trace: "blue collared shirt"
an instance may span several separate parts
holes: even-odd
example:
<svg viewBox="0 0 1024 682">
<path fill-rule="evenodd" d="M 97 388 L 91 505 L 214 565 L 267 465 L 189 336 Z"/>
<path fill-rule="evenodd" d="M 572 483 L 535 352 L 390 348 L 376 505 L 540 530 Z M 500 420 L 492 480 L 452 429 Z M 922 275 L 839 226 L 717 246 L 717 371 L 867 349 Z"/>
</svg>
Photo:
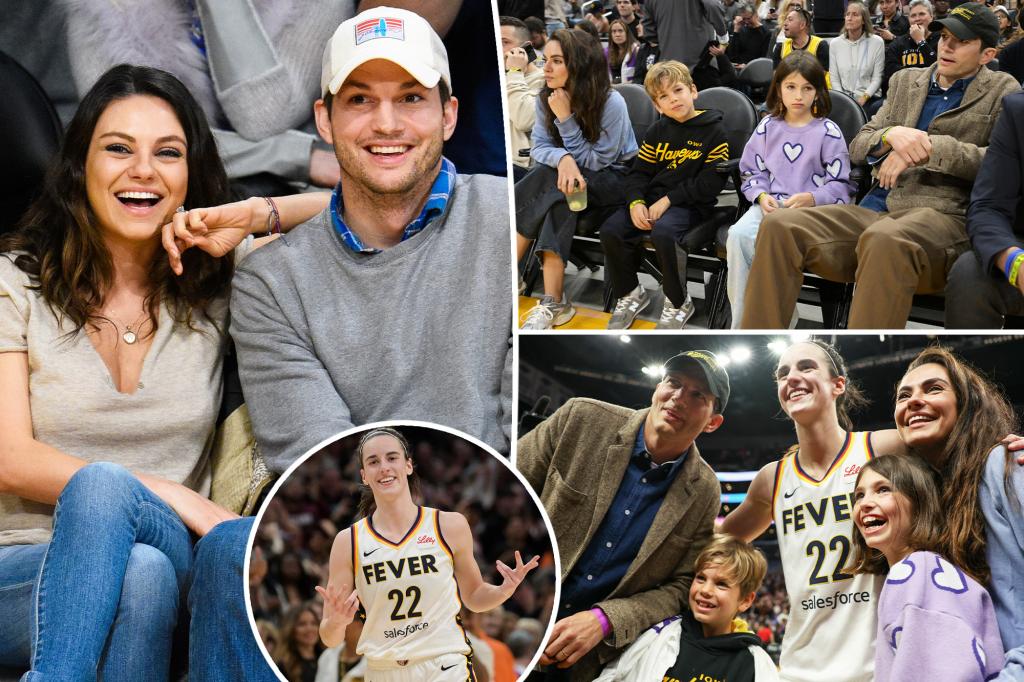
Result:
<svg viewBox="0 0 1024 682">
<path fill-rule="evenodd" d="M 429 196 L 420 214 L 404 230 L 400 241 L 405 241 L 426 228 L 432 220 L 443 213 L 446 207 L 455 183 L 456 171 L 454 164 L 442 156 L 441 170 L 431 187 Z M 381 249 L 366 246 L 362 241 L 345 223 L 341 216 L 343 209 L 341 186 L 340 182 L 332 193 L 330 204 L 330 212 L 334 228 L 345 245 L 356 253 L 371 254 L 380 253 Z"/>
<path fill-rule="evenodd" d="M 682 467 L 686 457 L 685 451 L 675 460 L 659 465 L 654 463 L 645 446 L 643 426 L 641 427 L 620 485 L 600 526 L 563 584 L 558 619 L 589 609 L 609 595 L 619 583 L 639 551 L 665 496 Z"/>
<path fill-rule="evenodd" d="M 932 76 L 927 96 L 915 127 L 919 130 L 926 131 L 935 117 L 959 106 L 967 88 L 975 77 L 956 80 L 948 89 L 943 90 L 937 83 L 937 71 Z M 859 206 L 880 212 L 887 211 L 886 201 L 889 191 L 876 186 L 861 202 Z M 869 163 L 880 162 L 883 157 L 876 159 L 869 157 Z"/>
</svg>

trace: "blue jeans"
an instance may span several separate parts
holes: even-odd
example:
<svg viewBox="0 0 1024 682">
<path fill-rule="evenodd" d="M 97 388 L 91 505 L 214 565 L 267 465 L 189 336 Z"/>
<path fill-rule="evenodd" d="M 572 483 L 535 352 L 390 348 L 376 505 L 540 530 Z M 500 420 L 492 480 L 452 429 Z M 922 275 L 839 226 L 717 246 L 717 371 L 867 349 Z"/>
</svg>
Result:
<svg viewBox="0 0 1024 682">
<path fill-rule="evenodd" d="M 727 291 L 732 313 L 732 328 L 738 330 L 743 312 L 745 291 L 754 255 L 755 244 L 763 213 L 759 205 L 755 204 L 728 230 L 727 245 Z"/>
<path fill-rule="evenodd" d="M 275 679 L 261 656 L 247 622 L 243 597 L 242 564 L 252 519 L 222 523 L 193 546 L 191 535 L 176 513 L 121 466 L 103 463 L 87 465 L 74 475 L 60 495 L 55 509 L 53 537 L 48 545 L 0 547 L 0 644 L 0 664 L 22 666 L 31 662 L 32 669 L 23 679 L 27 682 L 46 680 L 95 680 L 98 673 L 106 680 L 167 680 L 172 637 L 182 597 L 186 595 L 193 614 L 190 631 L 190 680 Z"/>
</svg>

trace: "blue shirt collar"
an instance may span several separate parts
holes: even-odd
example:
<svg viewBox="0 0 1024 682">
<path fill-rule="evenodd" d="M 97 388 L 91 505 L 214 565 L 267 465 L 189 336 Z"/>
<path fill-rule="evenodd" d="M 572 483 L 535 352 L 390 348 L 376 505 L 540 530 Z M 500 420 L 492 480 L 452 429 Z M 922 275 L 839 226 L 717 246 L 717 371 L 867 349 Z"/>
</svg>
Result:
<svg viewBox="0 0 1024 682">
<path fill-rule="evenodd" d="M 677 458 L 661 464 L 655 463 L 651 455 L 647 450 L 644 438 L 644 425 L 641 425 L 634 446 L 631 457 L 631 463 L 639 467 L 644 470 L 657 470 L 664 473 L 666 476 L 670 475 L 674 476 L 686 458 L 687 451 L 682 452 Z"/>
<path fill-rule="evenodd" d="M 400 241 L 405 241 L 425 229 L 433 219 L 444 213 L 455 183 L 456 169 L 453 163 L 446 158 L 442 157 L 441 169 L 430 190 L 428 198 L 420 214 L 404 229 Z M 343 208 L 341 186 L 340 181 L 332 193 L 329 208 L 333 227 L 346 246 L 355 253 L 374 254 L 383 250 L 366 246 L 358 236 L 347 226 L 342 218 Z"/>
<path fill-rule="evenodd" d="M 939 94 L 956 90 L 964 92 L 977 75 L 956 80 L 949 88 L 945 89 L 941 88 L 937 81 L 937 70 L 932 73 L 929 89 L 929 95 Z"/>
</svg>

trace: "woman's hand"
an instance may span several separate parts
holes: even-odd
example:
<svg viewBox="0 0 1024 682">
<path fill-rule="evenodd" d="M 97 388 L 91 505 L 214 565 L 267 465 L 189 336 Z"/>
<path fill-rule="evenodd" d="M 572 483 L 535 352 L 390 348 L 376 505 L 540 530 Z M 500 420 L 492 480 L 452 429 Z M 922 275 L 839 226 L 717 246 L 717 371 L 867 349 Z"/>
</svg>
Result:
<svg viewBox="0 0 1024 682">
<path fill-rule="evenodd" d="M 788 208 L 798 208 L 811 207 L 815 206 L 815 201 L 813 195 L 808 192 L 802 192 L 793 195 L 786 199 L 783 203 L 784 206 Z"/>
<path fill-rule="evenodd" d="M 198 208 L 175 213 L 171 221 L 162 228 L 162 244 L 167 253 L 172 270 L 178 275 L 182 274 L 181 254 L 190 247 L 197 247 L 215 257 L 221 257 L 230 252 L 250 234 L 265 227 L 270 210 L 266 201 L 257 197 L 209 208 Z"/>
<path fill-rule="evenodd" d="M 557 188 L 565 194 L 568 194 L 579 189 L 585 189 L 587 185 L 586 181 L 574 159 L 570 154 L 565 154 L 559 161 L 557 167 L 558 173 Z"/>
<path fill-rule="evenodd" d="M 344 583 L 333 585 L 329 583 L 326 588 L 318 585 L 315 589 L 322 597 L 324 601 L 324 606 L 322 623 L 326 624 L 333 630 L 339 628 L 343 629 L 352 622 L 359 605 L 358 593 L 350 586 Z"/>
<path fill-rule="evenodd" d="M 519 551 L 515 551 L 516 567 L 510 567 L 501 561 L 496 561 L 496 570 L 505 578 L 499 587 L 509 598 L 513 594 L 530 570 L 536 568 L 539 564 L 539 556 L 534 556 L 526 565 L 522 561 L 521 556 Z"/>
<path fill-rule="evenodd" d="M 220 506 L 198 493 L 180 484 L 144 474 L 136 474 L 140 481 L 178 514 L 184 524 L 192 531 L 201 537 L 205 536 L 213 527 L 224 521 L 238 519 L 240 516 Z"/>
<path fill-rule="evenodd" d="M 548 98 L 548 104 L 552 112 L 559 121 L 563 121 L 567 119 L 572 115 L 571 106 L 571 102 L 568 94 L 564 88 L 557 88 L 551 92 Z"/>
</svg>

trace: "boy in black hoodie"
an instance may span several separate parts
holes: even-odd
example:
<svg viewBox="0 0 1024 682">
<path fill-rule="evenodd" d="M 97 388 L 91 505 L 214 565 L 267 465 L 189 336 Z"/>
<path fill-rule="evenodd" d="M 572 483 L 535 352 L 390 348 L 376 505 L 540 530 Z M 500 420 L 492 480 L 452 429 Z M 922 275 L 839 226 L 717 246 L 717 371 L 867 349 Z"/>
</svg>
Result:
<svg viewBox="0 0 1024 682">
<path fill-rule="evenodd" d="M 675 61 L 658 62 L 648 72 L 643 85 L 662 117 L 648 129 L 626 180 L 627 208 L 616 211 L 600 229 L 606 272 L 617 301 L 608 329 L 627 329 L 650 301 L 650 294 L 638 283 L 637 266 L 643 239 L 649 236 L 654 245 L 660 269 L 663 274 L 664 306 L 657 328 L 662 329 L 681 329 L 693 314 L 695 305 L 686 291 L 686 252 L 683 246 L 685 235 L 711 212 L 726 179 L 715 171 L 716 163 L 729 159 L 728 145 L 720 111 L 694 109 L 697 93 L 687 66 Z"/>
<path fill-rule="evenodd" d="M 643 633 L 623 654 L 604 669 L 594 682 L 688 682 L 695 680 L 714 682 L 779 682 L 776 667 L 762 647 L 760 639 L 748 629 L 745 622 L 736 616 L 751 606 L 767 570 L 765 558 L 759 550 L 731 536 L 716 535 L 695 561 L 695 576 L 689 591 L 689 611 L 657 624 Z"/>
</svg>

